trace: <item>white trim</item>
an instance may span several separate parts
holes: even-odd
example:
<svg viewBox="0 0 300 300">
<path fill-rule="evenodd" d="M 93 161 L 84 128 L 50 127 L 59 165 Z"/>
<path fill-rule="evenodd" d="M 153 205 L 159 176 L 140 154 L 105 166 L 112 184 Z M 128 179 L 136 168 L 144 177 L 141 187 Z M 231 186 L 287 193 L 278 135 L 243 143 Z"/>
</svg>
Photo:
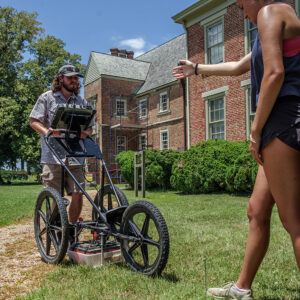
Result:
<svg viewBox="0 0 300 300">
<path fill-rule="evenodd" d="M 177 23 L 183 23 L 185 19 L 186 21 L 186 28 L 187 28 L 208 18 L 213 15 L 217 14 L 221 10 L 225 9 L 231 5 L 236 3 L 236 0 L 230 0 L 222 1 L 223 3 L 213 9 L 206 8 L 205 6 L 209 6 L 213 5 L 214 0 L 201 0 L 203 1 L 199 1 L 181 12 L 171 18 Z M 197 15 L 197 17 L 190 19 L 192 18 L 189 17 L 193 15 Z"/>
<path fill-rule="evenodd" d="M 163 124 L 168 123 L 175 121 L 178 121 L 183 119 L 183 117 L 177 117 L 179 118 L 175 118 L 166 120 L 153 123 L 147 125 L 147 127 L 150 127 Z"/>
<path fill-rule="evenodd" d="M 203 26 L 209 23 L 213 22 L 218 18 L 220 18 L 224 16 L 227 12 L 227 8 L 224 9 L 206 18 L 200 22 L 200 25 Z"/>
<path fill-rule="evenodd" d="M 216 89 L 212 90 L 211 90 L 207 92 L 205 92 L 201 94 L 202 98 L 205 98 L 213 96 L 219 94 L 223 93 L 226 94 L 226 93 L 229 89 L 229 86 L 224 86 Z"/>
<path fill-rule="evenodd" d="M 247 87 L 247 86 L 251 85 L 251 79 L 246 79 L 248 80 L 241 81 L 241 87 Z"/>
<path fill-rule="evenodd" d="M 160 148 L 161 152 L 163 150 L 168 150 L 169 148 L 169 130 L 167 129 L 163 129 L 165 130 L 160 130 Z M 167 138 L 168 145 L 166 149 L 163 149 L 162 144 L 162 135 L 163 133 L 167 133 L 168 140 Z"/>
</svg>

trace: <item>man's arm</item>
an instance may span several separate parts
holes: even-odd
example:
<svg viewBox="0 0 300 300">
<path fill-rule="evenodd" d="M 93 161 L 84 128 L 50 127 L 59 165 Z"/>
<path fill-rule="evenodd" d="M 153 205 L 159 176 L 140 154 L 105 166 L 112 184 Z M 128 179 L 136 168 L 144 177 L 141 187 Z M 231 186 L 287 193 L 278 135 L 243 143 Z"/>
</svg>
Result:
<svg viewBox="0 0 300 300">
<path fill-rule="evenodd" d="M 29 123 L 32 128 L 37 132 L 45 136 L 49 131 L 52 131 L 54 133 L 51 135 L 55 136 L 59 136 L 60 135 L 60 131 L 58 129 L 46 128 L 39 120 L 34 118 L 30 118 L 30 123 Z"/>
</svg>

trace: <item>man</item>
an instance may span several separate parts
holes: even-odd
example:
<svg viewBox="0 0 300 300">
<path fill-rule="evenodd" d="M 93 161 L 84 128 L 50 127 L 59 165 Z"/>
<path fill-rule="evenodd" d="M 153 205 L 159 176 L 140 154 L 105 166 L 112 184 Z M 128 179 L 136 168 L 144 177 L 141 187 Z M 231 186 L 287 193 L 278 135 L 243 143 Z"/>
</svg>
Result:
<svg viewBox="0 0 300 300">
<path fill-rule="evenodd" d="M 43 136 L 44 136 L 50 131 L 52 131 L 52 136 L 59 136 L 60 132 L 59 129 L 52 129 L 50 127 L 56 108 L 59 104 L 66 104 L 87 105 L 87 102 L 78 95 L 81 85 L 80 87 L 79 77 L 83 77 L 80 73 L 79 69 L 71 65 L 63 65 L 60 69 L 53 81 L 51 90 L 44 93 L 40 96 L 30 114 L 30 126 L 41 135 L 41 147 L 42 151 L 41 158 L 41 162 L 43 170 L 42 175 L 42 179 L 44 187 L 52 187 L 60 191 L 61 177 L 61 167 L 58 160 L 55 157 L 45 143 Z M 70 176 L 66 173 L 65 178 L 65 187 L 68 195 L 72 195 L 72 199 L 69 210 L 69 222 L 76 222 L 80 215 L 82 207 L 82 194 L 80 190 L 76 185 Z M 84 187 L 84 173 L 82 163 L 78 160 L 74 158 L 69 158 L 66 164 L 79 183 Z M 90 127 L 81 133 L 81 138 L 85 138 L 92 133 L 92 127 Z"/>
</svg>

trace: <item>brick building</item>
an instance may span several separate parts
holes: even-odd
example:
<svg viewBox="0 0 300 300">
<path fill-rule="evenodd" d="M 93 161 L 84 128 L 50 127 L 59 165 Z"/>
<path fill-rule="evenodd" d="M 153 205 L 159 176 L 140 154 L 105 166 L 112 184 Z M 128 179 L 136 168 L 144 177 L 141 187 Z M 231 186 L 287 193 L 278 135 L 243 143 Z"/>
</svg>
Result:
<svg viewBox="0 0 300 300">
<path fill-rule="evenodd" d="M 183 92 L 181 87 L 172 76 L 172 70 L 174 66 L 186 53 L 185 35 L 183 34 L 164 44 L 134 59 L 132 51 L 120 50 L 112 47 L 110 55 L 96 52 L 91 53 L 84 81 L 84 96 L 87 101 L 96 107 L 97 113 L 97 125 L 94 129 L 94 135 L 100 146 L 110 170 L 116 168 L 114 157 L 121 151 L 127 150 L 158 149 L 169 149 L 184 150 L 184 142 L 187 132 L 184 128 L 184 118 Z"/>
<path fill-rule="evenodd" d="M 206 63 L 216 63 L 240 60 L 244 56 L 250 52 L 257 30 L 249 21 L 244 19 L 243 12 L 236 6 L 236 0 L 201 0 L 172 17 L 175 22 L 181 24 L 184 28 L 185 33 L 162 45 L 136 58 L 132 51 L 120 50 L 116 48 L 111 48 L 111 55 L 94 52 L 91 53 L 84 81 L 84 97 L 95 105 L 97 110 L 97 124 L 94 133 L 105 155 L 106 160 L 110 162 L 110 168 L 114 168 L 114 155 L 123 150 L 138 150 L 147 148 L 183 150 L 206 139 L 224 139 L 238 141 L 247 139 L 254 114 L 250 110 L 250 73 L 238 77 L 194 76 L 188 79 L 185 84 L 186 89 L 172 77 L 172 70 L 181 58 L 187 58 L 193 62 Z M 289 0 L 299 14 L 299 0 Z"/>
</svg>

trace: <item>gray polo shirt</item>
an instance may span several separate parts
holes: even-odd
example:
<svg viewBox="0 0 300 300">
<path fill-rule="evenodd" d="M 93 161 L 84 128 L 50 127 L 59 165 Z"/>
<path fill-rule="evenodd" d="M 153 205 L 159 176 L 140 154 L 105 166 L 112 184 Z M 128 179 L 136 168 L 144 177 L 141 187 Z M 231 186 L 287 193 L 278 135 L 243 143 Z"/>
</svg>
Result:
<svg viewBox="0 0 300 300">
<path fill-rule="evenodd" d="M 30 114 L 29 118 L 34 118 L 38 120 L 47 128 L 49 128 L 54 116 L 56 109 L 59 104 L 67 104 L 67 101 L 61 92 L 61 91 L 54 92 L 50 91 L 47 91 L 40 96 L 37 101 Z M 41 133 L 41 163 L 52 164 L 60 164 L 56 157 L 52 153 L 45 143 L 43 135 Z M 78 95 L 73 94 L 69 100 L 69 104 L 82 105 L 87 105 L 87 102 Z M 82 159 L 69 158 L 67 162 L 71 165 L 79 165 L 83 163 Z M 93 126 L 94 122 L 90 125 Z"/>
</svg>

